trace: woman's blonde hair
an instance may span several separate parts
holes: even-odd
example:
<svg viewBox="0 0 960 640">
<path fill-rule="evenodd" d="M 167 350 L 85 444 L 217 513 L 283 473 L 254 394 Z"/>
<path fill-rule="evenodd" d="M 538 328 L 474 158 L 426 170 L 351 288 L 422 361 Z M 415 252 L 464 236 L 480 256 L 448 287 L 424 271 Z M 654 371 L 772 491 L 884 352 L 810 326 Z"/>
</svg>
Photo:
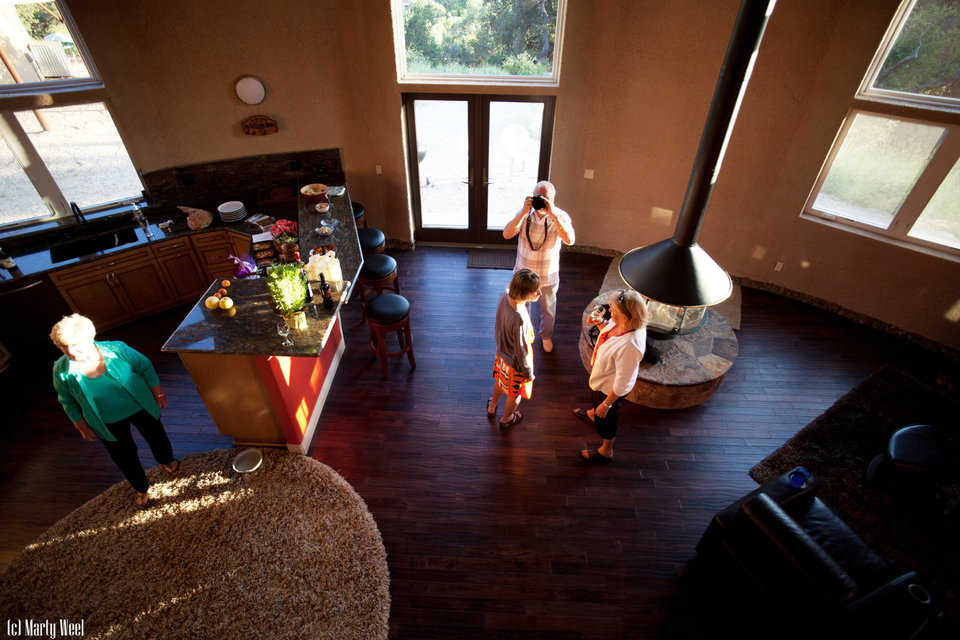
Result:
<svg viewBox="0 0 960 640">
<path fill-rule="evenodd" d="M 74 343 L 81 342 L 88 339 L 92 341 L 96 334 L 95 326 L 90 319 L 80 314 L 75 313 L 64 317 L 54 325 L 50 333 L 50 338 L 55 345 L 59 348 Z"/>
<path fill-rule="evenodd" d="M 614 304 L 618 306 L 619 310 L 627 316 L 627 323 L 630 329 L 638 329 L 644 326 L 650 318 L 645 299 L 638 293 L 632 290 L 622 290 L 614 295 Z"/>
</svg>

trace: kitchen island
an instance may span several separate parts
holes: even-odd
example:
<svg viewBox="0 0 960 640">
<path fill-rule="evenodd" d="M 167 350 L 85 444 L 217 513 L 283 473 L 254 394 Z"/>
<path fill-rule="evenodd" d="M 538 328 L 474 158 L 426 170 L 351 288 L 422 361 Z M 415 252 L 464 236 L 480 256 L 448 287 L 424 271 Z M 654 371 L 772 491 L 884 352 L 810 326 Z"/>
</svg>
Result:
<svg viewBox="0 0 960 640">
<path fill-rule="evenodd" d="M 322 413 L 324 404 L 345 347 L 339 314 L 341 305 L 347 302 L 362 265 L 362 258 L 349 196 L 330 197 L 330 209 L 324 216 L 338 221 L 332 237 L 319 239 L 314 232 L 318 216 L 311 203 L 299 202 L 300 244 L 305 256 L 319 244 L 335 244 L 345 280 L 343 290 L 334 293 L 334 308 L 329 311 L 324 310 L 317 295 L 306 310 L 306 329 L 290 331 L 293 346 L 284 346 L 277 330 L 278 316 L 274 313 L 265 281 L 258 279 L 234 279 L 227 292 L 234 302 L 232 310 L 206 309 L 203 300 L 220 288 L 220 281 L 213 282 L 164 345 L 162 350 L 179 354 L 220 433 L 233 436 L 235 445 L 276 446 L 306 454 Z"/>
</svg>

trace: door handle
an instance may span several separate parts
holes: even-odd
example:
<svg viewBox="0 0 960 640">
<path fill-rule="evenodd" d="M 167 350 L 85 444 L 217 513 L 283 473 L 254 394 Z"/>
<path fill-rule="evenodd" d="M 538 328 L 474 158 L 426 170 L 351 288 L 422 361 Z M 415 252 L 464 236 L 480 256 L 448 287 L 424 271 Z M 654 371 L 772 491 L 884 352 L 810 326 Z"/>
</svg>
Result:
<svg viewBox="0 0 960 640">
<path fill-rule="evenodd" d="M 482 184 L 484 185 L 488 185 L 493 183 L 493 181 L 488 179 L 487 174 L 487 168 L 482 169 Z"/>
<path fill-rule="evenodd" d="M 469 175 L 468 180 L 464 181 L 460 181 L 464 184 L 467 184 L 472 187 L 473 185 L 474 175 L 474 171 L 472 167 L 469 170 Z"/>
</svg>

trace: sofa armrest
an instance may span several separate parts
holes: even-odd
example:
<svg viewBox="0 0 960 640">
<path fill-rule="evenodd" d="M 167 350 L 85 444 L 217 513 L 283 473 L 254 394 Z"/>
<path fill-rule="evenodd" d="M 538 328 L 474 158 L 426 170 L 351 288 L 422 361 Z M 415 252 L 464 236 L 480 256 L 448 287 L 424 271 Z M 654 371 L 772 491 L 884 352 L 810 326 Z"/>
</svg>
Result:
<svg viewBox="0 0 960 640">
<path fill-rule="evenodd" d="M 816 590 L 816 594 L 828 600 L 845 601 L 852 597 L 857 589 L 856 583 L 836 561 L 779 505 L 766 493 L 759 493 L 742 502 L 741 512 L 745 518 L 771 542 L 777 547 L 782 555 L 808 582 L 808 586 Z"/>
</svg>

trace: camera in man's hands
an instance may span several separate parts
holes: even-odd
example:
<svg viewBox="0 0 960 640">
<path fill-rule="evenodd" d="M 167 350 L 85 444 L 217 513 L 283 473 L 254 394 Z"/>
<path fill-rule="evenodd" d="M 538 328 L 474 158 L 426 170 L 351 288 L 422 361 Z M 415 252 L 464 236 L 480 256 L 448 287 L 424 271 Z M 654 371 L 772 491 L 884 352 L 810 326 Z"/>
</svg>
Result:
<svg viewBox="0 0 960 640">
<path fill-rule="evenodd" d="M 531 201 L 532 207 L 536 210 L 542 210 L 546 208 L 546 201 L 544 197 L 539 195 L 534 195 Z"/>
</svg>

